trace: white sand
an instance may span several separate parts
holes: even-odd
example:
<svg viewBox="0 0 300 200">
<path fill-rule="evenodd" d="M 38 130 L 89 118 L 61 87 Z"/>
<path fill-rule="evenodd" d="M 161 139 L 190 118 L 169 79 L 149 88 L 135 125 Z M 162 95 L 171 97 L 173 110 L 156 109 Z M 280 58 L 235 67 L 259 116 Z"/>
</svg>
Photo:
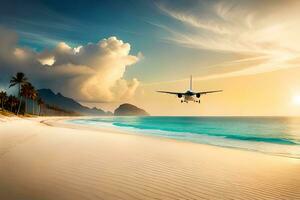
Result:
<svg viewBox="0 0 300 200">
<path fill-rule="evenodd" d="M 89 130 L 72 126 L 63 126 L 58 122 L 48 121 L 52 126 L 40 123 L 45 118 L 25 119 L 2 119 L 0 123 L 0 200 L 49 200 L 140 199 L 240 199 L 258 200 L 265 199 L 285 199 L 289 200 L 300 199 L 300 160 L 296 159 L 273 156 L 257 153 L 223 148 L 166 139 L 118 133 L 114 130 L 106 129 L 100 130 Z"/>
</svg>

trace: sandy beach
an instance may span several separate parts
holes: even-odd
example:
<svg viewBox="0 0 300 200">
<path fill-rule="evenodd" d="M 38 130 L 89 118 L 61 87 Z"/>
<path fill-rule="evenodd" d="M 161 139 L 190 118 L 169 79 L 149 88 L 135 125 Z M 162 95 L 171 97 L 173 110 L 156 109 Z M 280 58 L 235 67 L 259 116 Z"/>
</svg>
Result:
<svg viewBox="0 0 300 200">
<path fill-rule="evenodd" d="M 127 134 L 114 129 L 91 129 L 64 124 L 61 118 L 36 118 L 26 119 L 7 117 L 1 117 L 0 124 L 0 200 L 50 200 L 139 199 L 247 199 L 284 199 L 289 200 L 300 199 L 300 160 L 296 159 L 269 155 L 265 154 L 191 143 L 159 138 Z"/>
</svg>

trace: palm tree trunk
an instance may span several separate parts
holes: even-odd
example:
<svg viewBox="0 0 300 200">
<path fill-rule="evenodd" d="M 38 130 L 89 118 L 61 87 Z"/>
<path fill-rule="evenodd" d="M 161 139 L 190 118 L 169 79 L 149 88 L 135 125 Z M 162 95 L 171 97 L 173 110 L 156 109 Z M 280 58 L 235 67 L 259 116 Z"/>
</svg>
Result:
<svg viewBox="0 0 300 200">
<path fill-rule="evenodd" d="M 41 105 L 39 105 L 39 115 L 38 113 L 39 117 L 41 113 Z"/>
<path fill-rule="evenodd" d="M 18 108 L 17 115 L 19 114 L 20 109 L 22 101 L 21 90 L 21 84 L 19 84 L 19 88 L 18 95 L 20 100 Z"/>
<path fill-rule="evenodd" d="M 32 100 L 32 113 L 34 116 L 34 108 L 35 104 L 34 106 L 34 100 Z"/>
<path fill-rule="evenodd" d="M 1 100 L 2 107 L 2 111 L 4 111 L 4 99 Z"/>
<path fill-rule="evenodd" d="M 19 114 L 22 101 L 22 96 L 20 96 L 20 100 L 17 112 L 17 116 Z"/>
<path fill-rule="evenodd" d="M 27 101 L 28 101 L 26 97 L 25 98 L 25 115 L 27 113 L 28 107 L 27 109 L 28 103 Z"/>
</svg>

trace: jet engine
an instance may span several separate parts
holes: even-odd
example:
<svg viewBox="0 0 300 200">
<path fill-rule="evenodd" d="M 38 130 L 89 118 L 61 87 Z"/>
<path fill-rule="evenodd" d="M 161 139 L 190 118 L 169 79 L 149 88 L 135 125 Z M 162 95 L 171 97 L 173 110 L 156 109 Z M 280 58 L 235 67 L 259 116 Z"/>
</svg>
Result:
<svg viewBox="0 0 300 200">
<path fill-rule="evenodd" d="M 182 98 L 182 94 L 178 94 L 178 98 Z"/>
<path fill-rule="evenodd" d="M 195 97 L 200 98 L 200 94 L 199 93 L 195 95 L 197 96 Z"/>
</svg>

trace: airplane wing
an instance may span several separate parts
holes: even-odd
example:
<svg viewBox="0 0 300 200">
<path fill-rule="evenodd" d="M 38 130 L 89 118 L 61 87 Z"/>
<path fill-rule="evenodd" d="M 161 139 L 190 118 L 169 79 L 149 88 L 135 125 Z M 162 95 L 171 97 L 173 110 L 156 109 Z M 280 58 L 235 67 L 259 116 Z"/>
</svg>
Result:
<svg viewBox="0 0 300 200">
<path fill-rule="evenodd" d="M 162 91 L 158 91 L 156 92 L 163 93 L 171 94 L 178 95 L 184 95 L 185 93 L 176 92 Z"/>
<path fill-rule="evenodd" d="M 221 92 L 224 90 L 215 90 L 213 91 L 209 91 L 199 92 L 195 94 L 201 95 L 211 93 Z"/>
</svg>

